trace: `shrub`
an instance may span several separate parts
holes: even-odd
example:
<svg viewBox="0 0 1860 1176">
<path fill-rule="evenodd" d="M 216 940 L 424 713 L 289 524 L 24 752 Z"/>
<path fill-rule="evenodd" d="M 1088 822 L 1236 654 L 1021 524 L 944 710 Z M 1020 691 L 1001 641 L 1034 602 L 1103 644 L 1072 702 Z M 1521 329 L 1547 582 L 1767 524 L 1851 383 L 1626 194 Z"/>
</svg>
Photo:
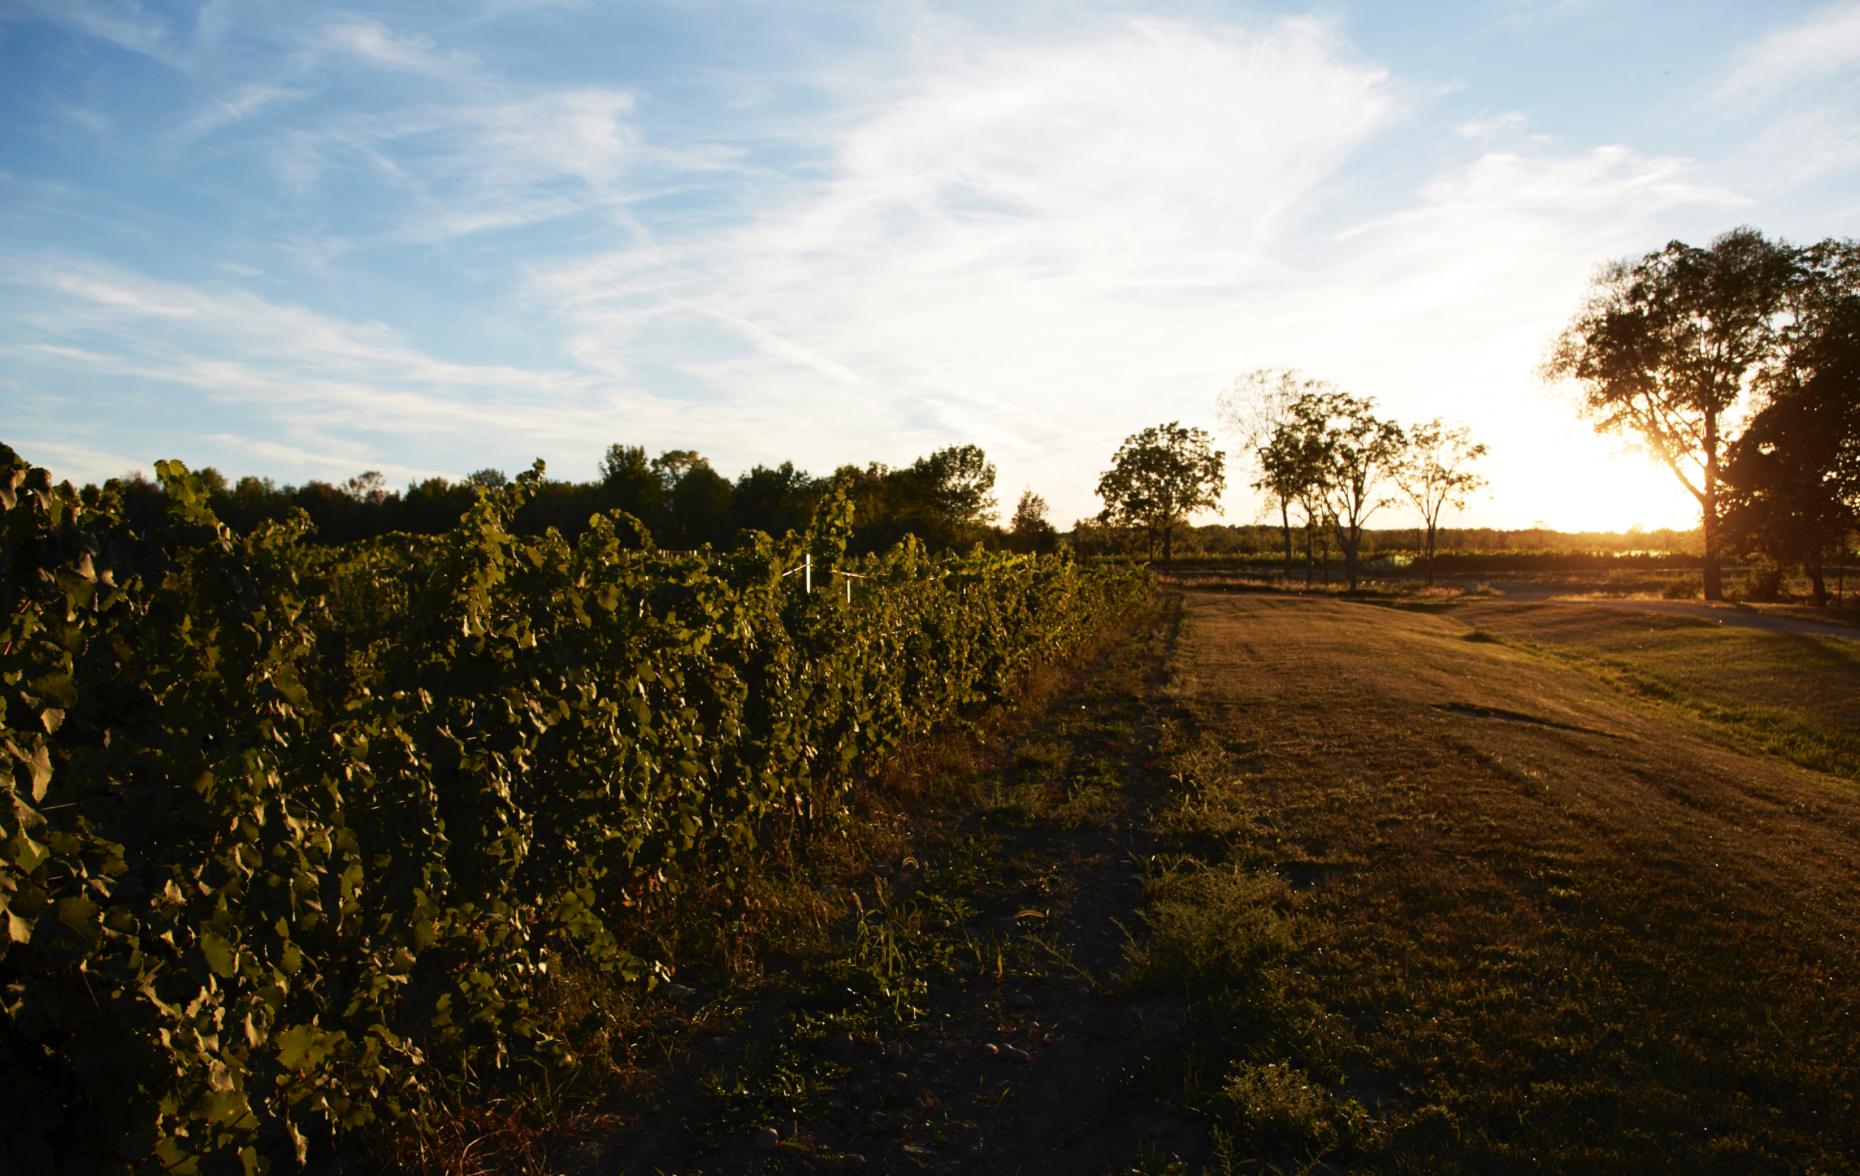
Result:
<svg viewBox="0 0 1860 1176">
<path fill-rule="evenodd" d="M 1210 869 L 1166 875 L 1151 884 L 1148 902 L 1142 916 L 1150 933 L 1146 943 L 1132 948 L 1129 979 L 1134 983 L 1156 986 L 1184 985 L 1203 991 L 1255 989 L 1292 945 L 1290 927 L 1277 908 L 1287 895 L 1285 883 L 1273 875 L 1253 875 L 1230 869 Z"/>
<path fill-rule="evenodd" d="M 1689 575 L 1680 577 L 1668 583 L 1661 592 L 1661 598 L 1668 600 L 1686 600 L 1699 599 L 1703 593 L 1703 584 L 1702 577 L 1698 575 Z"/>
</svg>

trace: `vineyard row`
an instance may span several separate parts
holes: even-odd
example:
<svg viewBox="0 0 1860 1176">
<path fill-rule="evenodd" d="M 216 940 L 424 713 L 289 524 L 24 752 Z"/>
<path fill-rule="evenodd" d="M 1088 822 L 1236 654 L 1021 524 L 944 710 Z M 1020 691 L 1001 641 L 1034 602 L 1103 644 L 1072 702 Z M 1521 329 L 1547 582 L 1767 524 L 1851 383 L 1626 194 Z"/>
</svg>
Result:
<svg viewBox="0 0 1860 1176">
<path fill-rule="evenodd" d="M 110 494 L 90 506 L 0 445 L 0 746 L 10 766 L 0 827 L 0 981 L 7 1009 L 0 1041 L 1 1160 L 30 1173 L 87 1161 L 102 1170 L 191 1172 L 207 1154 L 232 1147 L 255 1170 L 260 1126 L 281 1125 L 302 1150 L 308 1134 L 421 1110 L 438 1079 L 507 1065 L 574 1061 L 539 1017 L 534 994 L 550 960 L 565 952 L 645 984 L 664 966 L 626 950 L 628 913 L 673 902 L 691 881 L 729 875 L 775 823 L 809 823 L 834 813 L 861 770 L 912 732 L 1003 695 L 1027 667 L 1061 656 L 1149 594 L 1147 568 L 995 554 L 933 556 L 910 539 L 883 557 L 847 558 L 851 507 L 830 493 L 807 534 L 697 556 L 660 554 L 627 515 L 600 516 L 577 541 L 513 535 L 509 521 L 541 481 L 541 464 L 502 491 L 482 495 L 448 535 L 313 546 L 302 515 L 240 537 L 214 519 L 200 480 L 177 463 L 160 464 L 167 520 L 135 532 Z M 809 564 L 834 590 L 809 593 L 793 568 Z"/>
</svg>

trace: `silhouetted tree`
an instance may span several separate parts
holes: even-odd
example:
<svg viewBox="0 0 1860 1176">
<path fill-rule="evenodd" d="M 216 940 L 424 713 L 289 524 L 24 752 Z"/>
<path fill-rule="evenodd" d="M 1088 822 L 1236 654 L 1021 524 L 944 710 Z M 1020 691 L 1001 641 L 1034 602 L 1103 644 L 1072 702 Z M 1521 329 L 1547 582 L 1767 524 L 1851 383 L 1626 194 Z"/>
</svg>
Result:
<svg viewBox="0 0 1860 1176">
<path fill-rule="evenodd" d="M 662 479 L 664 508 L 658 539 L 661 545 L 676 550 L 693 550 L 706 545 L 719 548 L 727 546 L 737 529 L 732 509 L 732 484 L 716 472 L 705 459 L 693 451 L 678 450 L 665 453 L 652 464 Z"/>
<path fill-rule="evenodd" d="M 1770 401 L 1727 452 L 1724 473 L 1724 534 L 1733 548 L 1762 553 L 1775 567 L 1800 564 L 1809 575 L 1816 605 L 1827 603 L 1824 563 L 1828 554 L 1844 546 L 1847 533 L 1860 523 L 1860 295 L 1849 292 L 1845 305 L 1831 306 L 1819 322 L 1816 336 L 1804 339 L 1783 376 L 1772 386 Z"/>
<path fill-rule="evenodd" d="M 804 532 L 825 488 L 825 483 L 795 468 L 792 462 L 784 462 L 778 467 L 756 466 L 739 477 L 734 489 L 733 504 L 738 525 L 747 530 L 759 531 L 779 538 L 790 532 Z"/>
<path fill-rule="evenodd" d="M 993 492 L 997 472 L 980 447 L 970 444 L 943 448 L 915 461 L 909 469 L 894 472 L 893 508 L 905 526 L 933 547 L 951 548 L 979 541 L 995 516 L 997 505 Z"/>
<path fill-rule="evenodd" d="M 1596 278 L 1586 306 L 1555 341 L 1541 371 L 1547 379 L 1574 379 L 1584 391 L 1583 409 L 1600 433 L 1634 434 L 1675 475 L 1699 503 L 1705 542 L 1704 592 L 1708 600 L 1722 599 L 1719 485 L 1725 418 L 1779 355 L 1779 318 L 1799 274 L 1796 251 L 1748 227 L 1716 237 L 1704 250 L 1674 240 L 1662 251 L 1609 263 Z"/>
<path fill-rule="evenodd" d="M 1302 395 L 1293 405 L 1292 413 L 1306 432 L 1317 433 L 1321 428 L 1324 502 L 1339 545 L 1344 554 L 1350 591 L 1358 587 L 1361 542 L 1367 521 L 1376 511 L 1393 502 L 1383 491 L 1404 454 L 1405 438 L 1399 426 L 1374 416 L 1374 402 L 1334 391 Z"/>
<path fill-rule="evenodd" d="M 844 482 L 856 513 L 852 550 L 869 551 L 887 550 L 909 533 L 932 549 L 952 549 L 985 540 L 997 506 L 993 491 L 997 471 L 979 446 L 964 445 L 943 448 L 900 469 L 874 462 L 866 467 L 844 466 L 835 472 L 835 482 Z"/>
<path fill-rule="evenodd" d="M 1440 514 L 1448 507 L 1463 512 L 1470 496 L 1486 485 L 1486 479 L 1469 467 L 1488 452 L 1485 444 L 1472 442 L 1470 430 L 1463 425 L 1447 429 L 1438 418 L 1415 426 L 1408 431 L 1406 452 L 1391 470 L 1394 482 L 1421 516 L 1424 524 L 1427 584 L 1433 585 L 1435 548 Z"/>
<path fill-rule="evenodd" d="M 1260 477 L 1252 486 L 1271 494 L 1280 502 L 1287 550 L 1286 576 L 1290 579 L 1291 510 L 1298 509 L 1306 556 L 1306 585 L 1313 581 L 1316 540 L 1332 523 L 1328 499 L 1331 470 L 1329 447 L 1331 442 L 1323 412 L 1299 409 L 1312 398 L 1336 394 L 1332 386 L 1312 380 L 1284 407 L 1283 415 L 1256 454 Z M 1328 563 L 1326 558 L 1325 573 L 1328 581 Z"/>
<path fill-rule="evenodd" d="M 1050 554 L 1057 548 L 1057 531 L 1047 519 L 1048 508 L 1044 498 L 1027 488 L 1020 497 L 1011 524 L 1008 538 L 1011 550 L 1021 554 Z"/>
<path fill-rule="evenodd" d="M 453 482 L 443 477 L 436 476 L 410 484 L 401 497 L 398 519 L 392 528 L 415 534 L 441 534 L 451 529 L 471 506 L 477 494 L 477 488 L 465 482 Z"/>
<path fill-rule="evenodd" d="M 365 506 L 379 506 L 386 500 L 389 494 L 384 477 L 380 471 L 370 470 L 349 479 L 344 485 L 343 489 L 352 500 Z"/>
<path fill-rule="evenodd" d="M 1260 369 L 1240 378 L 1216 398 L 1217 418 L 1239 442 L 1242 455 L 1259 476 L 1251 485 L 1279 509 L 1287 579 L 1291 574 L 1293 551 L 1291 510 L 1305 499 L 1312 472 L 1309 449 L 1293 426 L 1291 407 L 1300 396 L 1334 390 L 1330 384 L 1306 377 L 1291 369 Z M 1316 520 L 1307 515 L 1304 525 L 1309 563 L 1310 532 Z"/>
</svg>

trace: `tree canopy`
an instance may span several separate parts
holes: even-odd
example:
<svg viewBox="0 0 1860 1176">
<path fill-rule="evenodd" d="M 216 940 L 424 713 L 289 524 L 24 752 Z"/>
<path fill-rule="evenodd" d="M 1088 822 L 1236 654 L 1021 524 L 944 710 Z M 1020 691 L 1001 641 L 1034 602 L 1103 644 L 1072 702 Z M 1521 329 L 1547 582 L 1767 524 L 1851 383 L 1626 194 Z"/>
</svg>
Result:
<svg viewBox="0 0 1860 1176">
<path fill-rule="evenodd" d="M 1022 554 L 1050 554 L 1058 547 L 1058 533 L 1048 519 L 1048 506 L 1044 498 L 1028 487 L 1019 498 L 1009 529 L 1009 542 L 1013 550 Z"/>
<path fill-rule="evenodd" d="M 1303 431 L 1319 438 L 1320 480 L 1317 484 L 1344 555 L 1349 586 L 1353 592 L 1358 586 L 1361 544 L 1368 519 L 1378 510 L 1394 502 L 1385 492 L 1386 485 L 1404 458 L 1406 440 L 1399 426 L 1374 415 L 1375 402 L 1336 391 L 1300 397 L 1293 409 Z"/>
<path fill-rule="evenodd" d="M 1835 307 L 1770 390 L 1769 402 L 1729 448 L 1724 473 L 1725 491 L 1724 532 L 1731 546 L 1763 555 L 1774 575 L 1784 565 L 1801 565 L 1808 571 L 1816 604 L 1828 600 L 1823 568 L 1827 555 L 1844 547 L 1844 537 L 1860 523 L 1860 298 L 1850 297 L 1848 307 Z"/>
<path fill-rule="evenodd" d="M 1097 495 L 1107 504 L 1100 520 L 1143 528 L 1151 559 L 1160 540 L 1165 564 L 1171 560 L 1174 534 L 1191 514 L 1217 506 L 1224 487 L 1224 454 L 1213 448 L 1211 435 L 1199 428 L 1184 428 L 1178 421 L 1148 428 L 1126 439 L 1097 485 Z"/>
<path fill-rule="evenodd" d="M 594 482 L 542 480 L 513 520 L 519 534 L 539 534 L 551 528 L 572 539 L 582 534 L 593 515 L 620 510 L 638 520 L 654 544 L 672 550 L 732 547 L 755 531 L 777 536 L 805 529 L 830 482 L 786 462 L 774 467 L 758 465 L 730 482 L 697 450 L 671 449 L 651 457 L 644 447 L 617 443 L 605 448 Z M 942 448 L 905 466 L 842 467 L 834 476 L 845 481 L 855 505 L 855 528 L 848 545 L 856 552 L 884 551 L 910 533 L 934 551 L 973 546 L 1051 551 L 1058 542 L 1036 494 L 1038 525 L 1024 519 L 1013 534 L 994 527 L 996 470 L 981 447 L 962 445 Z M 268 478 L 246 477 L 232 483 L 211 468 L 201 473 L 216 513 L 241 533 L 302 508 L 312 517 L 318 541 L 336 543 L 398 531 L 432 535 L 450 530 L 480 494 L 509 484 L 503 471 L 486 468 L 457 481 L 434 476 L 393 491 L 375 470 L 336 484 L 313 480 L 301 486 L 280 486 Z M 162 489 L 144 477 L 120 482 L 130 514 L 144 523 L 163 518 Z"/>
<path fill-rule="evenodd" d="M 1547 380 L 1573 379 L 1582 389 L 1582 409 L 1599 433 L 1633 435 L 1678 478 L 1699 503 L 1706 545 L 1705 592 L 1708 599 L 1722 598 L 1719 541 L 1719 482 L 1728 415 L 1752 387 L 1774 376 L 1786 331 L 1782 319 L 1794 293 L 1801 302 L 1799 253 L 1749 228 L 1739 228 L 1715 238 L 1707 249 L 1672 241 L 1661 251 L 1608 263 L 1595 279 L 1586 305 L 1556 339 L 1541 369 Z"/>
</svg>

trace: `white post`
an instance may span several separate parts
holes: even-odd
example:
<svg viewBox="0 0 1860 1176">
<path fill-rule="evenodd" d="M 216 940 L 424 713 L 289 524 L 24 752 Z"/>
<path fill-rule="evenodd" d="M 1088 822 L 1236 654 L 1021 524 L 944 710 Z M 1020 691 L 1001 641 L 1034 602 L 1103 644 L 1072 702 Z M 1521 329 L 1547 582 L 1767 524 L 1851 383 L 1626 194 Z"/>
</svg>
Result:
<svg viewBox="0 0 1860 1176">
<path fill-rule="evenodd" d="M 850 606 L 851 600 L 851 580 L 853 578 L 849 575 L 844 576 L 846 589 L 846 601 Z"/>
<path fill-rule="evenodd" d="M 805 589 L 808 594 L 811 594 L 811 553 L 806 555 L 804 562 L 804 569 Z"/>
</svg>

